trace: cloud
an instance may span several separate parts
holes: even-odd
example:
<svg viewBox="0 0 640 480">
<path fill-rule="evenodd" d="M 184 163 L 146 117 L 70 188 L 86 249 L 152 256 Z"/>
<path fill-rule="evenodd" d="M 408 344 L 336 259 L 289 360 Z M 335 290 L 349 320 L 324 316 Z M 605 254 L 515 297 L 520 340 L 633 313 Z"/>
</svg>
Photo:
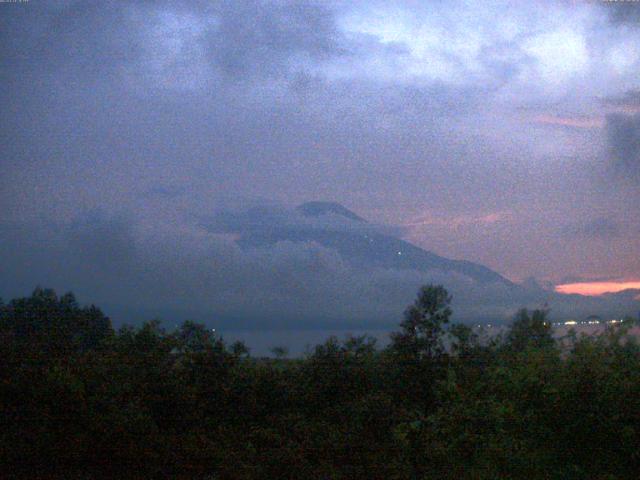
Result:
<svg viewBox="0 0 640 480">
<path fill-rule="evenodd" d="M 607 137 L 610 157 L 615 168 L 625 174 L 631 174 L 635 176 L 640 175 L 640 114 L 631 115 L 619 114 L 611 114 L 606 117 Z"/>
<path fill-rule="evenodd" d="M 185 195 L 187 191 L 186 187 L 182 186 L 163 185 L 159 185 L 151 188 L 145 192 L 142 196 L 149 198 L 157 197 L 167 199 L 174 199 L 181 196 Z"/>
<path fill-rule="evenodd" d="M 634 26 L 640 24 L 640 9 L 635 1 L 609 1 L 607 2 L 602 2 L 603 8 L 606 8 L 610 21 L 615 25 L 629 25 Z"/>
<path fill-rule="evenodd" d="M 620 95 L 614 95 L 606 97 L 601 100 L 603 104 L 608 106 L 619 107 L 640 108 L 640 89 L 632 89 L 634 90 L 629 90 L 624 93 Z"/>
<path fill-rule="evenodd" d="M 593 282 L 571 283 L 556 286 L 556 291 L 564 293 L 578 293 L 584 295 L 599 295 L 605 293 L 615 293 L 627 290 L 633 290 L 640 291 L 640 282 Z"/>
<path fill-rule="evenodd" d="M 3 62 L 8 62 L 15 70 L 10 77 L 19 76 L 23 82 L 34 82 L 42 75 L 60 75 L 77 83 L 111 78 L 128 65 L 140 59 L 142 38 L 129 13 L 132 2 L 110 2 L 98 3 L 71 1 L 57 4 L 37 3 L 25 9 L 15 9 L 9 14 L 3 15 L 2 26 L 3 37 L 2 46 Z"/>
<path fill-rule="evenodd" d="M 69 252 L 73 252 L 77 265 L 83 265 L 103 274 L 125 275 L 136 255 L 133 231 L 131 221 L 124 216 L 111 216 L 100 210 L 94 210 L 82 214 L 65 228 L 65 234 L 69 248 Z"/>
<path fill-rule="evenodd" d="M 616 277 L 610 276 L 604 276 L 586 277 L 571 275 L 560 278 L 557 285 L 566 284 L 582 283 L 599 282 L 613 282 L 620 281 L 620 279 Z"/>
<path fill-rule="evenodd" d="M 571 238 L 594 239 L 603 239 L 605 240 L 618 237 L 621 235 L 621 227 L 616 221 L 606 217 L 598 217 L 583 223 L 577 224 L 565 227 L 563 230 L 563 234 Z"/>
<path fill-rule="evenodd" d="M 602 120 L 597 117 L 572 117 L 549 115 L 538 115 L 533 118 L 533 122 L 543 125 L 557 126 L 580 129 L 588 129 L 601 128 L 603 124 Z"/>
<path fill-rule="evenodd" d="M 209 54 L 214 63 L 224 76 L 243 81 L 250 77 L 288 77 L 307 61 L 321 61 L 348 53 L 343 45 L 344 39 L 337 28 L 333 13 L 328 7 L 316 2 L 273 2 L 252 1 L 248 2 L 222 2 L 216 10 L 214 26 L 207 32 L 207 46 Z"/>
<path fill-rule="evenodd" d="M 39 283 L 62 290 L 73 290 L 83 301 L 94 302 L 104 307 L 108 313 L 117 312 L 116 323 L 158 316 L 172 322 L 192 318 L 228 329 L 391 328 L 397 324 L 406 305 L 412 301 L 418 288 L 427 283 L 443 284 L 453 294 L 455 318 L 459 321 L 507 321 L 520 306 L 535 308 L 547 302 L 558 317 L 569 315 L 605 314 L 638 308 L 631 299 L 619 297 L 599 299 L 564 296 L 538 287 L 480 282 L 461 273 L 439 270 L 422 271 L 409 268 L 389 268 L 352 262 L 350 258 L 315 242 L 283 240 L 259 245 L 239 245 L 233 238 L 183 219 L 177 224 L 91 211 L 69 224 L 44 226 L 10 225 L 0 229 L 0 256 L 6 260 L 0 275 L 0 290 L 4 297 L 25 293 Z M 340 228 L 359 233 L 356 223 L 345 224 L 328 217 L 310 225 L 307 219 L 283 210 L 263 218 L 277 221 L 279 226 L 322 229 Z M 247 218 L 254 220 L 262 215 L 254 210 Z M 258 229 L 276 225 L 265 220 Z M 247 221 L 234 224 L 246 227 Z"/>
</svg>

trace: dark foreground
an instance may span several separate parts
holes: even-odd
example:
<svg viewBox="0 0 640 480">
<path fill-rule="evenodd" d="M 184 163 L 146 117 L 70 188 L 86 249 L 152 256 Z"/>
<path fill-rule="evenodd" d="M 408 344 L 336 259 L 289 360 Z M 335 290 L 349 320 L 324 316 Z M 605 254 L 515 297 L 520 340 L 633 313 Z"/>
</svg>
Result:
<svg viewBox="0 0 640 480">
<path fill-rule="evenodd" d="M 30 298 L 16 299 L 0 308 L 0 463 L 6 475 L 27 478 L 140 478 L 159 477 L 229 479 L 485 479 L 508 478 L 547 479 L 637 479 L 640 468 L 640 346 L 626 332 L 629 322 L 593 337 L 554 339 L 544 311 L 520 311 L 505 334 L 489 340 L 480 338 L 468 327 L 449 324 L 449 298 L 444 288 L 423 287 L 389 346 L 380 351 L 368 337 L 331 338 L 303 359 L 285 359 L 285 351 L 276 351 L 281 358 L 263 359 L 251 358 L 242 344 L 228 345 L 200 325 L 186 321 L 176 332 L 166 333 L 153 321 L 138 329 L 126 328 L 114 333 L 109 320 L 95 307 L 81 308 L 70 294 L 58 298 L 52 291 L 36 290 Z"/>
</svg>

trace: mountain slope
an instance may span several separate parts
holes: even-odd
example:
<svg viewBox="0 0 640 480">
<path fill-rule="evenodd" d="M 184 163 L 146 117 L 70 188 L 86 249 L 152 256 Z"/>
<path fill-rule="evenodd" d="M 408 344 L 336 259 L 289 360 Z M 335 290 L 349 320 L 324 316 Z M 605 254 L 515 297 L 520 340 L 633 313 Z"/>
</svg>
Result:
<svg viewBox="0 0 640 480">
<path fill-rule="evenodd" d="M 244 247 L 257 247 L 270 245 L 281 241 L 308 242 L 312 241 L 331 249 L 338 251 L 345 260 L 356 266 L 378 267 L 420 271 L 437 270 L 460 273 L 482 283 L 492 283 L 496 282 L 511 286 L 512 282 L 485 266 L 467 261 L 447 259 L 391 235 L 377 232 L 374 228 L 359 228 L 363 225 L 368 225 L 366 221 L 340 204 L 327 202 L 310 202 L 299 206 L 296 210 L 306 218 L 320 218 L 324 216 L 337 216 L 352 222 L 354 228 L 350 229 L 341 224 L 339 228 L 333 228 L 331 223 L 318 226 L 299 225 L 273 226 L 272 228 L 246 231 L 241 234 L 238 243 Z"/>
<path fill-rule="evenodd" d="M 317 217 L 323 215 L 332 214 L 344 217 L 348 219 L 360 222 L 366 222 L 366 221 L 340 204 L 333 202 L 312 201 L 314 202 L 307 202 L 298 206 L 296 210 L 304 216 L 309 217 Z"/>
</svg>

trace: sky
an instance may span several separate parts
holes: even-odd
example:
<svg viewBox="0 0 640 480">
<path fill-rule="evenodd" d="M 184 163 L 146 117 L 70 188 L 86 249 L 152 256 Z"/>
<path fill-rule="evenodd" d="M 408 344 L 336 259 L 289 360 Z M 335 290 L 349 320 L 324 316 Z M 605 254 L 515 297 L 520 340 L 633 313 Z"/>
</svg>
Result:
<svg viewBox="0 0 640 480">
<path fill-rule="evenodd" d="M 170 316 L 172 312 L 217 312 L 247 315 L 302 315 L 310 305 L 322 314 L 347 316 L 361 302 L 360 316 L 383 307 L 372 300 L 391 285 L 404 289 L 392 306 L 411 299 L 423 277 L 409 271 L 356 272 L 335 252 L 317 245 L 291 242 L 267 250 L 246 252 L 236 246 L 234 232 L 211 232 L 202 222 L 216 213 L 260 208 L 290 213 L 297 204 L 312 200 L 336 201 L 372 223 L 440 256 L 483 264 L 516 283 L 534 277 L 540 285 L 639 283 L 640 274 L 640 6 L 631 2 L 565 1 L 510 2 L 388 1 L 211 2 L 143 1 L 94 2 L 90 1 L 0 3 L 0 99 L 3 110 L 0 120 L 0 295 L 4 298 L 26 293 L 37 284 L 78 292 L 81 300 Z"/>
</svg>

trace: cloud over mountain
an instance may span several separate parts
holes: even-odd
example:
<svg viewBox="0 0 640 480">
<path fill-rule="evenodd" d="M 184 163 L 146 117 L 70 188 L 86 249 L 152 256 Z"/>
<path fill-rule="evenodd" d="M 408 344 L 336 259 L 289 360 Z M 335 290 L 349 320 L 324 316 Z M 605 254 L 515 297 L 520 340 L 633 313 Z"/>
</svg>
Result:
<svg viewBox="0 0 640 480">
<path fill-rule="evenodd" d="M 33 231 L 16 225 L 6 225 L 0 231 L 0 255 L 6 259 L 0 278 L 1 291 L 17 294 L 43 282 L 56 288 L 74 290 L 81 298 L 100 304 L 122 316 L 115 321 L 140 319 L 146 316 L 159 316 L 169 319 L 197 318 L 229 329 L 245 327 L 255 329 L 290 328 L 389 328 L 397 323 L 405 306 L 411 302 L 419 286 L 428 283 L 443 284 L 453 293 L 455 319 L 467 321 L 499 321 L 507 319 L 521 306 L 539 307 L 547 302 L 556 316 L 618 313 L 637 307 L 632 297 L 617 296 L 597 299 L 557 294 L 534 283 L 516 285 L 481 266 L 445 259 L 413 247 L 392 236 L 390 229 L 370 226 L 343 207 L 331 206 L 326 213 L 308 215 L 308 209 L 250 209 L 242 213 L 215 215 L 217 228 L 183 220 L 178 224 L 160 223 L 93 212 L 65 225 L 40 226 Z M 373 256 L 352 254 L 354 237 L 377 242 Z M 403 264 L 398 253 L 404 253 L 410 260 Z M 388 246 L 393 249 L 387 260 L 383 258 Z M 396 251 L 400 244 L 406 251 Z"/>
</svg>

